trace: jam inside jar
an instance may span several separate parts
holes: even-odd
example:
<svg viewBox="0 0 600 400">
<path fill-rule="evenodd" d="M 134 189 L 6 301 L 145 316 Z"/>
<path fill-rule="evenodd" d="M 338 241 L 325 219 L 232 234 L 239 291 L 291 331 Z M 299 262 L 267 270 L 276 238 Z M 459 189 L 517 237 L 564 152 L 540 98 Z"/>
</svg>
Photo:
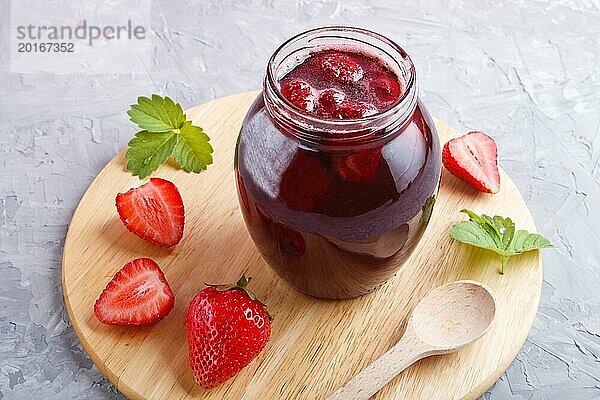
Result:
<svg viewBox="0 0 600 400">
<path fill-rule="evenodd" d="M 235 163 L 239 201 L 247 227 L 255 244 L 269 265 L 283 278 L 299 291 L 316 297 L 334 299 L 352 298 L 367 293 L 393 276 L 411 254 L 427 226 L 440 178 L 440 144 L 432 119 L 419 99 L 413 63 L 404 50 L 385 37 L 362 29 L 346 27 L 326 27 L 305 32 L 287 41 L 274 53 L 269 62 L 262 92 L 253 103 L 244 120 L 236 148 Z"/>
</svg>

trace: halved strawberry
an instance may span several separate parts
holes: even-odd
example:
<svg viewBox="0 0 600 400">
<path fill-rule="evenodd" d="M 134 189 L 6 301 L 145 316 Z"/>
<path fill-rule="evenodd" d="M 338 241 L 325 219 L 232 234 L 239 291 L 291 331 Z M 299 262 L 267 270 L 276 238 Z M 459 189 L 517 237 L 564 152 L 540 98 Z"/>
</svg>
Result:
<svg viewBox="0 0 600 400">
<path fill-rule="evenodd" d="M 498 169 L 497 158 L 498 153 L 495 141 L 487 135 L 478 131 L 473 131 L 462 136 L 451 140 L 445 144 L 442 154 L 442 162 L 448 171 L 468 184 L 475 189 L 483 192 L 492 193 L 497 193 L 500 188 L 500 178 Z"/>
<path fill-rule="evenodd" d="M 159 178 L 151 178 L 149 182 L 137 188 L 132 189 L 125 193 L 119 193 L 116 198 L 116 205 L 120 218 L 128 230 L 142 238 L 163 247 L 172 247 L 182 239 L 184 224 L 184 208 L 181 196 L 177 188 L 172 182 Z"/>
<path fill-rule="evenodd" d="M 344 155 L 333 155 L 333 165 L 335 169 L 340 175 L 344 179 L 351 182 L 370 182 L 374 180 L 382 158 L 381 147 L 373 148 Z"/>
<path fill-rule="evenodd" d="M 94 314 L 100 322 L 113 325 L 147 325 L 155 323 L 167 315 L 174 306 L 174 296 L 164 275 L 159 266 L 150 258 L 139 258 L 128 263 L 114 275 L 96 302 L 94 308 Z"/>
</svg>

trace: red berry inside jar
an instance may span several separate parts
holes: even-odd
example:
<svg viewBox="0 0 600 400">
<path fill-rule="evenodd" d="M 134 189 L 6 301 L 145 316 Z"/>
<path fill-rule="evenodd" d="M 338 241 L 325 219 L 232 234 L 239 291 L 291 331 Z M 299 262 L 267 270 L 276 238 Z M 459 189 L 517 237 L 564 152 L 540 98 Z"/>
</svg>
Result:
<svg viewBox="0 0 600 400">
<path fill-rule="evenodd" d="M 357 57 L 353 55 L 341 52 L 332 51 L 317 57 L 324 76 L 331 81 L 337 81 L 343 83 L 355 83 L 362 79 L 364 72 Z"/>
<path fill-rule="evenodd" d="M 312 111 L 314 107 L 314 98 L 313 89 L 305 82 L 301 80 L 289 80 L 284 83 L 282 83 L 281 88 L 282 95 L 298 108 L 304 111 Z"/>
<path fill-rule="evenodd" d="M 403 94 L 400 78 L 375 57 L 359 53 L 354 53 L 331 50 L 323 50 L 314 53 L 284 76 L 279 83 L 282 96 L 297 108 L 310 114 L 321 118 L 346 120 L 363 118 L 389 109 L 399 101 Z"/>
<path fill-rule="evenodd" d="M 383 74 L 375 78 L 370 81 L 370 89 L 371 91 L 379 101 L 383 103 L 388 102 L 395 102 L 401 95 L 401 85 L 399 81 L 393 77 L 388 74 Z"/>
</svg>

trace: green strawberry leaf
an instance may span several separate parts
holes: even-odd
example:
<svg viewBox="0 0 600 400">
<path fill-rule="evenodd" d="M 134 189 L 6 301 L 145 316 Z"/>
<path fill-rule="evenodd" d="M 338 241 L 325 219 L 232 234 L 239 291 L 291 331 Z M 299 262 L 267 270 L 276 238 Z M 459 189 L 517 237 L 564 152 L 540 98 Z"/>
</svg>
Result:
<svg viewBox="0 0 600 400">
<path fill-rule="evenodd" d="M 514 237 L 508 247 L 507 246 L 508 250 L 516 254 L 520 254 L 536 249 L 545 248 L 549 248 L 554 247 L 549 240 L 543 236 L 535 233 L 530 233 L 525 230 L 519 230 L 514 233 Z"/>
<path fill-rule="evenodd" d="M 163 163 L 164 163 L 171 154 L 175 145 L 177 137 L 175 133 L 168 132 L 164 133 L 151 133 L 145 130 L 137 133 L 133 139 L 128 143 L 129 148 L 126 153 L 126 158 L 128 159 L 127 168 L 131 171 L 134 176 L 138 175 L 140 179 L 144 179 L 159 167 Z"/>
<path fill-rule="evenodd" d="M 481 225 L 481 228 L 485 230 L 488 234 L 490 238 L 494 241 L 496 247 L 501 247 L 502 235 L 497 227 L 494 223 L 494 219 L 484 214 L 483 213 L 480 217 L 471 211 L 463 208 L 462 212 L 468 215 L 470 220 L 477 223 Z"/>
<path fill-rule="evenodd" d="M 131 105 L 131 109 L 127 112 L 132 122 L 136 123 L 141 129 L 151 132 L 165 132 L 180 128 L 187 119 L 180 104 L 176 104 L 168 97 L 163 97 L 153 94 L 151 98 L 142 97 L 138 97 L 138 104 Z"/>
<path fill-rule="evenodd" d="M 494 221 L 498 223 L 499 228 L 502 233 L 502 247 L 507 250 L 512 241 L 514 236 L 515 230 L 515 225 L 513 221 L 509 218 L 502 219 L 501 217 L 494 217 Z"/>
<path fill-rule="evenodd" d="M 515 225 L 511 218 L 506 218 L 499 216 L 490 217 L 484 214 L 480 216 L 469 210 L 464 209 L 460 210 L 469 216 L 469 220 L 453 225 L 449 233 L 452 238 L 460 242 L 492 251 L 500 255 L 502 263 L 500 273 L 504 275 L 507 261 L 511 256 L 538 249 L 553 247 L 550 241 L 541 235 L 536 233 L 530 233 L 525 230 L 519 230 L 515 232 Z"/>
<path fill-rule="evenodd" d="M 503 256 L 509 255 L 502 249 L 498 247 L 494 237 L 490 233 L 484 226 L 484 225 L 474 221 L 470 220 L 461 222 L 452 226 L 449 234 L 454 240 L 477 247 L 493 251 Z"/>
<path fill-rule="evenodd" d="M 180 167 L 189 172 L 200 172 L 213 162 L 212 155 L 213 149 L 209 142 L 209 137 L 203 132 L 202 128 L 192 125 L 191 121 L 186 121 L 180 129 L 177 142 L 173 151 L 173 155 Z"/>
<path fill-rule="evenodd" d="M 133 174 L 143 179 L 151 174 L 172 155 L 180 167 L 186 171 L 199 173 L 207 168 L 213 162 L 212 155 L 213 149 L 209 143 L 209 138 L 200 127 L 193 125 L 187 118 L 180 104 L 174 102 L 168 97 L 164 97 L 154 94 L 150 98 L 144 97 L 138 97 L 138 103 L 131 105 L 131 109 L 127 112 L 132 122 L 136 123 L 141 129 L 129 143 L 129 147 L 126 153 L 127 167 Z"/>
</svg>

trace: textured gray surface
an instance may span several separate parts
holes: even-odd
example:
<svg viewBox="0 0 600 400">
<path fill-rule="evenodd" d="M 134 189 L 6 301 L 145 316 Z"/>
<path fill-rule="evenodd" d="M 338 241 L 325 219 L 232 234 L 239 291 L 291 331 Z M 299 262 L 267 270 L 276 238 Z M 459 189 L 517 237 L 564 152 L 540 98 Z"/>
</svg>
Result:
<svg viewBox="0 0 600 400">
<path fill-rule="evenodd" d="M 300 0 L 290 1 L 152 1 L 152 62 L 125 75 L 96 75 L 8 74 L 7 0 L 0 0 L 0 215 L 0 399 L 122 398 L 88 359 L 70 325 L 61 294 L 60 261 L 64 237 L 74 209 L 93 177 L 125 144 L 134 131 L 124 112 L 138 95 L 156 92 L 171 96 L 187 106 L 232 93 L 259 88 L 268 56 L 282 40 L 306 28 L 335 24 L 357 25 L 384 33 L 406 47 L 416 63 L 423 96 L 432 114 L 463 130 L 483 130 L 494 136 L 499 144 L 501 165 L 511 175 L 530 207 L 540 231 L 555 241 L 557 249 L 544 252 L 544 286 L 538 317 L 524 347 L 503 377 L 482 397 L 486 399 L 600 399 L 600 141 L 600 6 L 597 0 L 430 2 Z"/>
</svg>

